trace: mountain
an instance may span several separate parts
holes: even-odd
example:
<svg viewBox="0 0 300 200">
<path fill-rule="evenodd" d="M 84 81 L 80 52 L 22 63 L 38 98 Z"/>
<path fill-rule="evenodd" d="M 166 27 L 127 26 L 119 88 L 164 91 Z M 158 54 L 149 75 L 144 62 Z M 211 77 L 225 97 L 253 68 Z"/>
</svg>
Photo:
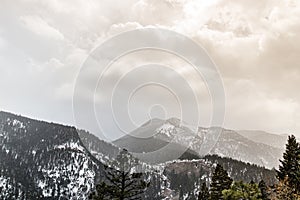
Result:
<svg viewBox="0 0 300 200">
<path fill-rule="evenodd" d="M 284 149 L 288 136 L 289 135 L 285 134 L 280 135 L 268 133 L 263 131 L 255 130 L 241 130 L 236 132 L 240 133 L 239 134 L 255 142 L 264 144 L 280 149 Z"/>
<path fill-rule="evenodd" d="M 103 173 L 103 164 L 90 154 L 81 141 L 75 128 L 52 123 L 34 120 L 24 117 L 4 112 L 0 112 L 0 174 L 0 199 L 41 199 L 45 198 L 56 199 L 86 199 L 89 192 L 94 186 L 95 180 L 99 180 Z"/>
<path fill-rule="evenodd" d="M 51 200 L 66 199 L 87 199 L 89 193 L 94 190 L 96 184 L 101 180 L 105 180 L 104 164 L 109 163 L 120 151 L 119 147 L 99 139 L 95 135 L 83 130 L 77 130 L 73 127 L 58 124 L 35 120 L 5 112 L 0 112 L 0 199 L 6 200 L 13 199 L 47 199 Z M 218 162 L 226 169 L 234 180 L 255 181 L 262 179 L 272 185 L 275 181 L 275 171 L 252 165 L 228 158 L 222 158 L 214 155 L 201 158 L 192 150 L 188 149 L 180 160 L 174 160 L 155 165 L 151 165 L 141 162 L 140 166 L 145 173 L 146 179 L 151 181 L 150 187 L 145 192 L 143 199 L 151 200 L 166 199 L 176 199 L 180 193 L 191 199 L 196 198 L 200 184 L 205 180 L 209 185 L 214 168 Z M 134 137 L 128 136 L 118 141 L 128 143 L 127 139 L 132 141 L 133 149 L 139 151 L 143 149 L 151 150 L 167 143 L 175 130 L 182 133 L 187 137 L 192 133 L 189 128 L 181 126 L 178 120 L 172 119 L 165 121 L 156 119 L 149 122 L 137 130 L 133 134 L 146 136 L 149 132 L 157 134 L 137 145 Z M 175 142 L 172 151 L 181 151 L 183 147 Z M 186 142 L 184 138 L 179 137 L 173 141 Z M 168 154 L 173 152 L 164 152 Z"/>
<path fill-rule="evenodd" d="M 235 131 L 223 129 L 217 141 L 212 149 L 211 148 L 210 154 L 216 154 L 224 157 L 228 157 L 245 162 L 248 162 L 269 168 L 275 168 L 279 166 L 279 160 L 282 156 L 283 150 L 264 144 L 255 142 L 244 137 L 239 134 Z M 207 133 L 210 134 L 212 133 Z"/>
<path fill-rule="evenodd" d="M 77 130 L 78 133 L 81 140 L 83 144 L 91 154 L 104 164 L 109 164 L 109 162 L 117 156 L 120 151 L 120 148 L 112 144 L 105 141 L 101 140 L 96 136 L 92 134 L 87 131 L 83 130 Z"/>
<path fill-rule="evenodd" d="M 208 186 L 210 185 L 213 172 L 217 164 L 222 165 L 232 179 L 236 181 L 241 181 L 248 182 L 253 181 L 257 183 L 262 179 L 269 185 L 273 185 L 276 181 L 276 174 L 275 170 L 271 170 L 251 164 L 243 162 L 228 158 L 223 158 L 216 155 L 207 155 L 203 159 L 193 160 L 179 160 L 166 163 L 164 168 L 163 175 L 167 178 L 169 186 L 167 190 L 168 194 L 171 199 L 178 199 L 180 194 L 189 197 L 186 199 L 197 199 L 197 194 L 198 196 L 200 186 L 205 182 Z"/>
<path fill-rule="evenodd" d="M 168 145 L 168 149 L 159 154 L 154 157 L 150 156 L 148 157 L 144 156 L 138 157 L 143 161 L 153 164 L 161 163 L 164 162 L 176 159 L 199 159 L 200 157 L 197 153 L 183 146 L 179 143 L 173 143 L 167 140 L 167 137 L 158 137 L 152 133 L 156 133 L 156 128 L 164 125 L 162 120 L 157 119 L 153 119 L 143 125 L 138 129 L 127 135 L 113 142 L 116 145 L 122 148 L 124 148 L 131 152 L 136 153 L 153 152 L 159 150 Z M 149 136 L 151 137 L 146 137 Z"/>
<path fill-rule="evenodd" d="M 225 157 L 229 157 L 234 159 L 252 163 L 270 168 L 277 167 L 283 151 L 281 149 L 253 141 L 241 135 L 235 131 L 216 127 L 206 128 L 199 127 L 197 131 L 192 131 L 186 123 L 182 123 L 179 119 L 173 118 L 166 120 L 154 119 L 149 121 L 139 128 L 135 130 L 129 135 L 123 137 L 113 142 L 119 146 L 127 148 L 131 151 L 136 152 L 149 152 L 155 150 L 160 149 L 165 145 L 169 143 L 173 143 L 181 146 L 177 149 L 187 148 L 191 151 L 196 153 L 201 156 L 205 156 L 207 154 L 216 154 Z"/>
</svg>

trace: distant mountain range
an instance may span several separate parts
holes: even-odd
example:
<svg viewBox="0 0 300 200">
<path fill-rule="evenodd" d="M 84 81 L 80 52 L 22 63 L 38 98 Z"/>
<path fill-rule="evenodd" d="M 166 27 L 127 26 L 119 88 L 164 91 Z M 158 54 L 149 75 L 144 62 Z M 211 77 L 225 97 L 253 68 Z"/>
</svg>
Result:
<svg viewBox="0 0 300 200">
<path fill-rule="evenodd" d="M 143 157 L 139 157 L 144 161 L 153 164 L 157 164 L 159 163 L 177 159 L 199 159 L 200 155 L 196 152 L 179 143 L 169 141 L 168 135 L 161 134 L 159 138 L 157 135 L 152 136 L 150 135 L 156 134 L 158 128 L 164 126 L 164 121 L 157 119 L 153 119 L 134 131 L 129 135 L 127 135 L 113 142 L 116 145 L 122 148 L 128 149 L 130 151 L 134 153 L 147 153 L 162 149 L 164 147 L 169 144 L 169 148 L 164 150 L 156 156 L 147 158 Z"/>
<path fill-rule="evenodd" d="M 204 181 L 210 182 L 212 173 L 217 162 L 222 164 L 234 180 L 257 181 L 262 178 L 270 184 L 275 182 L 275 172 L 258 166 L 244 163 L 240 161 L 213 155 L 201 158 L 201 145 L 205 144 L 206 135 L 210 132 L 206 129 L 200 127 L 195 139 L 191 142 L 189 138 L 193 132 L 186 126 L 182 126 L 177 119 L 164 120 L 154 119 L 131 133 L 136 136 L 155 134 L 154 136 L 137 142 L 132 136 L 127 136 L 118 140 L 113 144 L 101 140 L 94 135 L 84 130 L 78 130 L 74 127 L 67 126 L 35 120 L 5 112 L 0 112 L 0 199 L 87 199 L 88 195 L 99 181 L 105 179 L 104 172 L 104 166 L 117 156 L 122 146 L 136 152 L 151 151 L 156 148 L 160 148 L 172 140 L 174 147 L 171 152 L 167 152 L 162 156 L 162 160 L 166 159 L 170 161 L 161 163 L 157 162 L 153 165 L 143 164 L 148 170 L 148 177 L 153 183 L 146 191 L 145 199 L 175 198 L 180 192 L 175 184 L 181 183 L 183 192 L 195 197 L 200 184 Z M 275 159 L 274 147 L 252 141 L 233 131 L 223 130 L 210 154 L 218 153 L 223 156 L 236 157 L 240 160 L 245 159 L 257 161 L 254 156 L 261 156 L 271 163 L 266 157 L 273 155 L 274 160 L 281 158 L 281 154 Z M 172 160 L 172 151 L 182 151 L 186 150 L 180 159 Z"/>
<path fill-rule="evenodd" d="M 174 151 L 182 151 L 183 148 L 188 149 L 188 152 L 201 156 L 205 156 L 207 154 L 216 154 L 224 157 L 228 157 L 270 168 L 278 167 L 280 159 L 282 155 L 286 138 L 285 136 L 279 136 L 262 132 L 240 131 L 239 132 L 220 128 L 205 128 L 199 127 L 197 132 L 193 132 L 189 127 L 189 125 L 181 123 L 180 119 L 172 118 L 167 120 L 153 119 L 149 121 L 139 128 L 135 130 L 130 134 L 123 137 L 115 141 L 114 144 L 123 148 L 126 148 L 133 152 L 149 152 L 158 150 L 168 143 L 174 144 Z M 171 155 L 169 153 L 160 156 L 167 160 L 166 156 Z M 271 138 L 266 142 L 268 136 Z M 161 158 L 157 158 L 158 163 Z M 153 162 L 153 160 L 148 160 L 149 162 Z M 169 151 L 172 152 L 173 148 Z"/>
<path fill-rule="evenodd" d="M 236 132 L 240 133 L 239 134 L 255 142 L 264 144 L 280 149 L 284 149 L 287 141 L 288 135 L 286 134 L 280 134 L 282 135 L 268 133 L 264 131 L 254 130 L 241 130 Z"/>
</svg>

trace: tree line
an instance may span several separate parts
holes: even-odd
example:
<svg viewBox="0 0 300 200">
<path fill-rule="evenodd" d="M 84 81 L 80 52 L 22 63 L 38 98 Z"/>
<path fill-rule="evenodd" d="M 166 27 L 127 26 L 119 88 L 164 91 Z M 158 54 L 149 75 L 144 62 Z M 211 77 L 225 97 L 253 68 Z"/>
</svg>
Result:
<svg viewBox="0 0 300 200">
<path fill-rule="evenodd" d="M 210 184 L 205 182 L 201 185 L 198 196 L 198 200 L 300 200 L 300 145 L 297 141 L 294 135 L 288 137 L 285 151 L 278 170 L 276 172 L 277 183 L 273 185 L 267 185 L 263 179 L 259 183 L 252 182 L 234 181 L 230 177 L 228 173 L 221 164 L 217 164 L 213 173 Z M 147 179 L 144 173 L 137 172 L 138 160 L 134 158 L 124 149 L 117 157 L 111 167 L 106 166 L 105 180 L 98 184 L 95 191 L 91 193 L 89 199 L 100 200 L 107 199 L 126 200 L 143 199 L 143 195 L 147 188 L 151 185 L 151 181 Z M 188 197 L 183 197 L 183 194 L 179 195 L 179 199 L 188 199 Z"/>
<path fill-rule="evenodd" d="M 275 185 L 267 186 L 263 179 L 258 183 L 251 182 L 247 183 L 240 181 L 234 181 L 229 177 L 227 172 L 223 168 L 222 166 L 218 164 L 213 174 L 212 181 L 209 190 L 205 182 L 203 184 L 199 193 L 198 200 L 300 200 L 300 144 L 296 140 L 295 135 L 290 135 L 286 145 L 286 149 L 283 155 L 283 159 L 280 161 L 280 165 L 277 171 L 277 177 L 278 181 Z"/>
</svg>

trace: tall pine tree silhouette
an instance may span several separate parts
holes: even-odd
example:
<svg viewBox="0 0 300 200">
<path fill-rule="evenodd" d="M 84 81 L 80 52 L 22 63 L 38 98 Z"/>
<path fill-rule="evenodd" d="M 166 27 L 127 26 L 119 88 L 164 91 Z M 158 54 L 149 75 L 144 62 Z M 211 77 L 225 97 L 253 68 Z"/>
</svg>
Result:
<svg viewBox="0 0 300 200">
<path fill-rule="evenodd" d="M 299 142 L 298 144 L 294 135 L 292 135 L 288 137 L 288 141 L 286 145 L 286 149 L 283 155 L 283 160 L 280 160 L 281 165 L 279 167 L 279 171 L 278 169 L 277 174 L 279 181 L 283 181 L 287 180 L 288 185 L 293 189 L 295 193 L 300 194 L 300 149 Z"/>
<path fill-rule="evenodd" d="M 102 182 L 96 186 L 96 191 L 90 195 L 90 199 L 97 200 L 115 199 L 116 200 L 137 200 L 142 199 L 142 195 L 147 187 L 149 186 L 149 183 L 146 181 L 143 173 L 135 172 L 137 169 L 139 163 L 137 159 L 136 159 L 124 149 L 120 153 L 110 167 L 106 166 L 106 180 Z"/>
<path fill-rule="evenodd" d="M 223 169 L 224 168 L 220 165 L 218 163 L 212 177 L 212 181 L 210 187 L 210 199 L 213 200 L 221 200 L 223 199 L 222 195 L 222 191 L 226 189 L 229 189 L 231 185 L 233 180 L 229 177 L 227 171 Z"/>
</svg>

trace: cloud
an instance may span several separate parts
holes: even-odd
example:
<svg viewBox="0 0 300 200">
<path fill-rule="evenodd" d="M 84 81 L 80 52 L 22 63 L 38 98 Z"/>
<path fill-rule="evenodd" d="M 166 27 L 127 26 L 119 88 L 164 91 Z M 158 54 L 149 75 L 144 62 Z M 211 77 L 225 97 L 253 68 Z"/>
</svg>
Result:
<svg viewBox="0 0 300 200">
<path fill-rule="evenodd" d="M 63 40 L 64 38 L 63 34 L 58 31 L 58 30 L 51 26 L 44 20 L 40 17 L 38 16 L 21 16 L 20 19 L 24 24 L 27 28 L 36 34 L 40 36 L 43 36 L 50 39 L 59 40 Z"/>
<path fill-rule="evenodd" d="M 192 0 L 130 0 L 118 1 L 104 0 L 100 1 L 94 0 L 87 1 L 83 0 L 66 1 L 52 0 L 45 1 L 31 0 L 19 0 L 16 4 L 6 0 L 0 8 L 0 51 L 5 49 L 0 57 L 0 76 L 2 96 L 0 106 L 8 110 L 30 115 L 41 118 L 73 124 L 72 107 L 72 89 L 81 66 L 91 51 L 108 38 L 121 32 L 149 26 L 166 28 L 185 34 L 203 46 L 217 65 L 223 78 L 227 97 L 225 126 L 235 129 L 259 129 L 277 132 L 295 132 L 300 134 L 300 126 L 295 123 L 300 117 L 300 94 L 297 89 L 300 84 L 299 54 L 300 50 L 300 2 L 295 0 L 279 1 L 264 0 L 254 2 L 250 0 L 237 1 L 229 0 L 200 1 Z M 199 82 L 186 67 L 180 70 L 180 62 L 170 56 L 157 56 L 154 52 L 149 54 L 128 57 L 123 66 L 155 59 L 162 63 L 167 63 L 178 67 L 178 72 L 195 85 Z M 81 87 L 83 96 L 94 90 L 89 87 L 89 77 L 87 77 L 86 84 Z M 110 75 L 114 79 L 127 71 L 119 66 Z M 86 128 L 92 130 L 98 130 L 90 124 Z M 205 100 L 204 106 L 211 102 Z M 21 95 L 24 101 L 18 100 Z M 21 90 L 20 95 L 15 91 Z"/>
<path fill-rule="evenodd" d="M 239 79 L 241 80 L 233 79 L 226 79 L 225 84 L 229 89 L 226 90 L 227 100 L 226 126 L 237 129 L 252 129 L 263 130 L 276 133 L 294 133 L 299 127 L 296 122 L 299 120 L 299 106 L 299 102 L 290 98 L 289 96 L 279 98 L 261 89 L 260 84 L 251 80 Z"/>
<path fill-rule="evenodd" d="M 5 47 L 5 42 L 6 44 L 5 40 L 0 37 L 0 49 Z"/>
</svg>

